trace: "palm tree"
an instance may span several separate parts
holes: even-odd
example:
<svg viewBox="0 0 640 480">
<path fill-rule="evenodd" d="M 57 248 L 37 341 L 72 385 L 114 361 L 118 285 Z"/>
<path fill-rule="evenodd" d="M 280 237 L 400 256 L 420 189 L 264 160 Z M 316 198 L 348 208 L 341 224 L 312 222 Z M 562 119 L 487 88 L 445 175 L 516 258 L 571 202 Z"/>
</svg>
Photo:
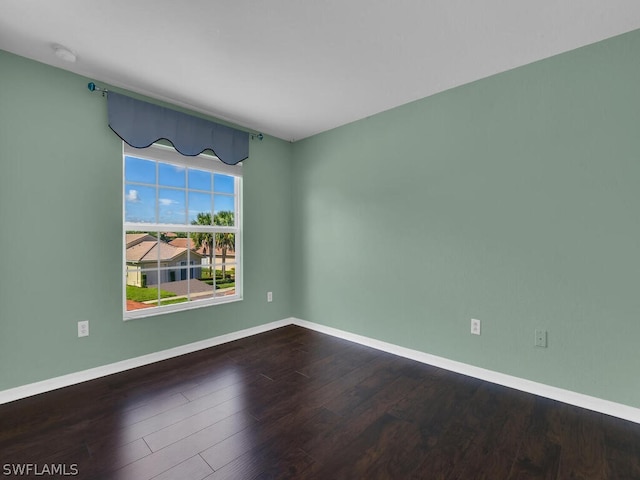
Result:
<svg viewBox="0 0 640 480">
<path fill-rule="evenodd" d="M 196 250 L 203 246 L 205 250 L 209 252 L 209 274 L 213 279 L 213 271 L 212 273 L 214 254 L 214 247 L 215 237 L 213 233 L 209 232 L 191 232 L 191 238 Z M 197 219 L 192 221 L 191 224 L 196 225 L 211 225 L 211 213 L 197 213 Z"/>
<path fill-rule="evenodd" d="M 226 258 L 228 250 L 235 251 L 235 234 L 231 233 L 215 233 L 215 247 L 220 249 L 222 258 L 222 276 L 223 282 L 226 281 Z M 234 213 L 231 211 L 220 211 L 214 215 L 214 224 L 221 226 L 234 226 Z"/>
</svg>

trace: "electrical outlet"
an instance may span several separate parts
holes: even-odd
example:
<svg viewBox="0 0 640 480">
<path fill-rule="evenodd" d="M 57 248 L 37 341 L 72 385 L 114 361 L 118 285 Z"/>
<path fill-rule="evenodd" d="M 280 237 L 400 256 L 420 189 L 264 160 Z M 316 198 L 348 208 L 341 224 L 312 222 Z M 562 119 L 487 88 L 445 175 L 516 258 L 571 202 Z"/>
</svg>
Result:
<svg viewBox="0 0 640 480">
<path fill-rule="evenodd" d="M 482 334 L 481 333 L 481 321 L 478 319 L 471 319 L 471 334 L 478 335 Z"/>
<path fill-rule="evenodd" d="M 78 332 L 78 337 L 85 337 L 89 335 L 89 322 L 87 321 L 79 321 L 77 326 Z"/>
<path fill-rule="evenodd" d="M 535 331 L 535 340 L 534 345 L 537 347 L 546 348 L 547 346 L 547 331 L 545 330 L 538 329 L 536 330 Z"/>
<path fill-rule="evenodd" d="M 272 292 L 267 292 L 267 302 L 272 302 L 273 300 L 273 296 Z"/>
</svg>

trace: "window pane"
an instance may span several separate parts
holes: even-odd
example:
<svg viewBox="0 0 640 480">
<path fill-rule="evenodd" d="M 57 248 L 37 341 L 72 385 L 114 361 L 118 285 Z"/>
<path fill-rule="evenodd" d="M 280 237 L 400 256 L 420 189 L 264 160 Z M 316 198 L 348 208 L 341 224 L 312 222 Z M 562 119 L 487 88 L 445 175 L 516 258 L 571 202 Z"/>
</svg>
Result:
<svg viewBox="0 0 640 480">
<path fill-rule="evenodd" d="M 215 248 L 215 263 L 217 268 L 224 263 L 228 263 L 235 262 L 235 234 L 229 233 L 215 233 L 215 240 L 216 243 Z"/>
<path fill-rule="evenodd" d="M 214 196 L 214 224 L 225 226 L 235 226 L 235 198 L 232 196 L 216 194 Z"/>
<path fill-rule="evenodd" d="M 156 268 L 158 260 L 158 233 L 145 231 L 127 231 L 125 241 L 127 269 L 132 268 L 142 269 Z M 139 286 L 145 286 L 140 282 L 133 284 Z"/>
<path fill-rule="evenodd" d="M 185 266 L 180 266 L 186 262 L 178 260 L 175 262 L 171 262 L 168 267 L 160 270 L 160 300 L 159 305 L 167 305 L 179 303 L 183 303 L 188 301 L 188 281 L 189 269 Z"/>
<path fill-rule="evenodd" d="M 201 277 L 200 277 L 202 281 L 206 281 L 209 285 L 213 286 L 213 282 L 215 275 L 214 263 L 212 263 L 209 254 L 208 256 L 209 247 L 205 247 L 207 254 L 202 256 L 200 260 L 201 270 Z M 215 257 L 212 261 L 215 262 Z"/>
<path fill-rule="evenodd" d="M 130 182 L 138 182 L 152 184 L 156 184 L 156 162 L 127 156 L 125 159 L 125 181 Z"/>
<path fill-rule="evenodd" d="M 153 288 L 143 287 L 141 286 L 146 284 L 147 272 L 138 267 L 132 267 L 134 266 L 126 268 L 126 310 L 129 311 L 154 307 L 154 300 L 157 300 L 157 290 Z"/>
<path fill-rule="evenodd" d="M 158 165 L 159 185 L 164 186 L 170 186 L 184 188 L 186 187 L 186 168 L 181 166 L 159 163 Z"/>
<path fill-rule="evenodd" d="M 149 187 L 137 185 L 125 184 L 125 222 L 148 223 L 156 223 L 156 191 L 155 187 Z"/>
<path fill-rule="evenodd" d="M 189 202 L 189 224 L 210 225 L 212 224 L 212 215 L 211 211 L 212 207 L 212 195 L 210 194 L 195 192 L 189 192 L 188 200 Z"/>
<path fill-rule="evenodd" d="M 215 282 L 216 288 L 216 297 L 232 295 L 236 294 L 235 285 L 235 259 L 235 234 L 216 234 Z"/>
<path fill-rule="evenodd" d="M 205 256 L 202 252 L 202 246 L 197 248 L 195 239 L 188 233 L 169 241 L 166 245 L 161 245 L 161 260 L 162 267 L 160 271 L 161 293 L 163 297 L 161 304 L 183 303 L 191 299 L 208 297 L 212 297 L 212 286 L 200 281 L 203 270 L 202 260 Z M 171 232 L 164 232 L 160 235 L 168 237 Z"/>
<path fill-rule="evenodd" d="M 208 192 L 212 190 L 212 176 L 211 172 L 193 169 L 188 169 L 188 181 L 189 189 L 202 190 L 208 191 Z"/>
<path fill-rule="evenodd" d="M 217 193 L 224 193 L 235 194 L 235 189 L 234 187 L 235 183 L 235 178 L 232 176 L 220 174 L 214 174 L 214 191 Z"/>
<path fill-rule="evenodd" d="M 161 188 L 159 191 L 158 205 L 159 217 L 158 219 L 159 223 L 181 224 L 185 224 L 186 220 L 186 211 L 185 190 L 178 190 Z"/>
<path fill-rule="evenodd" d="M 213 280 L 209 275 L 209 271 L 208 267 L 201 264 L 197 264 L 196 269 L 196 275 L 190 279 L 190 292 L 191 290 L 190 300 L 195 301 L 209 299 L 213 298 L 214 294 Z"/>
<path fill-rule="evenodd" d="M 181 265 L 181 261 L 187 261 L 187 251 L 191 245 L 191 241 L 188 237 L 188 234 L 183 232 L 174 232 L 162 231 L 160 235 L 159 249 L 160 253 L 160 262 L 162 267 L 168 269 Z"/>
<path fill-rule="evenodd" d="M 215 233 L 211 232 L 191 232 L 190 235 L 190 239 L 192 251 L 197 255 L 193 258 L 197 259 L 197 260 L 206 258 L 208 259 L 211 255 L 213 247 L 214 249 L 215 237 Z"/>
<path fill-rule="evenodd" d="M 203 268 L 198 259 L 190 260 L 189 265 L 185 261 L 175 262 L 180 264 L 169 268 L 164 276 L 162 274 L 161 292 L 162 296 L 161 305 L 180 303 L 214 297 L 213 296 L 212 280 L 201 279 Z"/>
<path fill-rule="evenodd" d="M 158 271 L 154 268 L 146 269 L 139 266 L 127 266 L 127 274 L 126 297 L 127 310 L 136 310 L 154 307 L 157 305 L 158 297 Z"/>
<path fill-rule="evenodd" d="M 236 291 L 235 286 L 235 265 L 223 263 L 224 264 L 216 265 L 216 297 L 235 295 Z"/>
</svg>

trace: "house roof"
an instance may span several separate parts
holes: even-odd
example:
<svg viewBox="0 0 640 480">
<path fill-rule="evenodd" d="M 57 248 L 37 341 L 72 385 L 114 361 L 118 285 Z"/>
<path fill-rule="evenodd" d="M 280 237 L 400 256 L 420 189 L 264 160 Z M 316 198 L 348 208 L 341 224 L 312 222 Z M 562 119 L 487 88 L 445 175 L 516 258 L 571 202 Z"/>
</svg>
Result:
<svg viewBox="0 0 640 480">
<path fill-rule="evenodd" d="M 192 244 L 191 238 L 176 238 L 170 242 L 169 241 L 170 245 L 181 248 L 190 248 Z M 203 256 L 208 256 L 208 251 L 205 245 L 201 245 L 199 249 L 193 250 Z M 221 249 L 216 247 L 215 251 L 215 255 L 218 256 L 222 255 Z M 227 250 L 227 256 L 231 257 L 235 255 L 234 250 Z"/>
<path fill-rule="evenodd" d="M 136 233 L 132 234 L 126 234 L 126 247 L 128 248 L 136 244 L 141 242 L 145 237 L 149 237 L 148 240 L 155 240 L 155 237 L 145 233 Z"/>
<path fill-rule="evenodd" d="M 189 238 L 176 238 L 169 242 L 170 245 L 180 248 L 192 248 L 192 240 Z M 201 245 L 200 248 L 192 250 L 202 255 L 207 255 L 206 250 L 204 245 Z"/>
<path fill-rule="evenodd" d="M 182 247 L 177 247 L 163 241 L 158 241 L 155 237 L 145 234 L 127 234 L 126 262 L 136 262 L 161 261 L 168 261 L 172 260 L 186 252 L 187 248 Z M 191 255 L 199 258 L 203 256 L 197 252 L 192 251 Z"/>
</svg>

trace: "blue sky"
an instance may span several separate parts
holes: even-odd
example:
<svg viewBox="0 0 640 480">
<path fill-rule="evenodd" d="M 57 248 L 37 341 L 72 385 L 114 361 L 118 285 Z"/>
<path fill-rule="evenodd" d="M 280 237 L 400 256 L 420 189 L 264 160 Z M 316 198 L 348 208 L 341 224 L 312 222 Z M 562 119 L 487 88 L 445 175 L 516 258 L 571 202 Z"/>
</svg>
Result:
<svg viewBox="0 0 640 480">
<path fill-rule="evenodd" d="M 215 213 L 225 210 L 234 211 L 234 178 L 226 175 L 162 163 L 158 163 L 157 175 L 158 187 L 156 187 L 156 162 L 126 156 L 125 161 L 125 221 L 133 222 L 156 223 L 156 188 L 158 195 L 157 210 L 159 223 L 185 224 L 185 218 L 189 224 L 201 212 Z M 189 191 L 185 190 L 188 179 Z M 186 209 L 187 201 L 189 206 L 188 213 Z"/>
</svg>

